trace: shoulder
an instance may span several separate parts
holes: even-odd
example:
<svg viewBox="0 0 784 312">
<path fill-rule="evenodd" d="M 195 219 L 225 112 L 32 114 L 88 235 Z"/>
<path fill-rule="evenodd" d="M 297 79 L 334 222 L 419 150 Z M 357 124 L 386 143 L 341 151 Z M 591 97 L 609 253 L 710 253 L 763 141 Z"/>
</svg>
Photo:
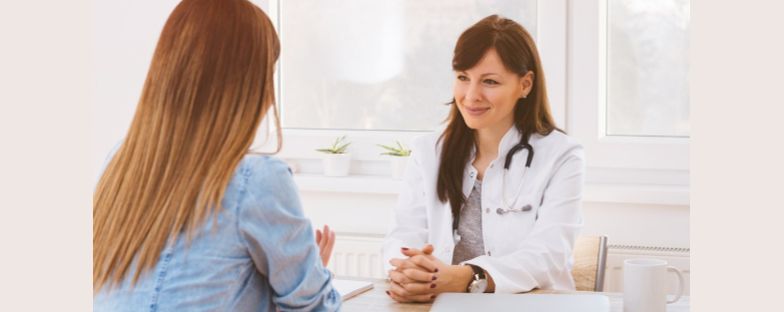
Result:
<svg viewBox="0 0 784 312">
<path fill-rule="evenodd" d="M 288 165 L 283 161 L 277 158 L 268 155 L 246 154 L 238 167 L 236 176 L 244 180 L 247 192 L 253 194 L 261 193 L 280 192 L 288 193 L 295 190 L 292 171 Z"/>
<path fill-rule="evenodd" d="M 241 173 L 242 172 L 247 175 L 275 176 L 279 175 L 284 176 L 291 176 L 292 172 L 288 165 L 283 161 L 275 157 L 266 155 L 252 154 L 246 154 L 240 164 Z"/>
<path fill-rule="evenodd" d="M 554 129 L 550 134 L 546 135 L 535 134 L 531 137 L 530 142 L 536 153 L 542 153 L 542 156 L 553 159 L 576 158 L 583 160 L 584 158 L 583 146 L 575 139 L 560 131 Z"/>
</svg>

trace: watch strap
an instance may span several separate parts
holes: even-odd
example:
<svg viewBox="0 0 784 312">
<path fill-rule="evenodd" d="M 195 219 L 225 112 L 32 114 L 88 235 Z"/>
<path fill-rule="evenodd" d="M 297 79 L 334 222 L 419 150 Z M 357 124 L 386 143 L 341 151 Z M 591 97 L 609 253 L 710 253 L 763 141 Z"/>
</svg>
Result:
<svg viewBox="0 0 784 312">
<path fill-rule="evenodd" d="M 476 280 L 486 279 L 484 270 L 480 267 L 472 264 L 466 264 L 471 267 L 473 271 L 473 279 Z"/>
<path fill-rule="evenodd" d="M 485 280 L 486 278 L 484 270 L 480 267 L 475 265 L 469 264 L 464 264 L 471 268 L 473 272 L 472 277 L 467 286 L 466 287 L 466 292 L 471 292 L 471 288 L 474 283 L 478 283 L 482 280 Z"/>
</svg>

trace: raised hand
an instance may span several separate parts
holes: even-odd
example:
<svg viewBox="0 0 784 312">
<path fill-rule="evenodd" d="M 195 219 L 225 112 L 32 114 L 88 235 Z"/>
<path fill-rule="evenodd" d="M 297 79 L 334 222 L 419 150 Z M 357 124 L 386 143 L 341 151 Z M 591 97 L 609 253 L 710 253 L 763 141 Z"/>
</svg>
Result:
<svg viewBox="0 0 784 312">
<path fill-rule="evenodd" d="M 325 225 L 322 231 L 318 229 L 316 231 L 316 243 L 319 248 L 319 252 L 322 262 L 325 267 L 327 266 L 331 256 L 332 250 L 334 246 L 335 240 L 335 232 L 330 230 L 329 226 Z"/>
</svg>

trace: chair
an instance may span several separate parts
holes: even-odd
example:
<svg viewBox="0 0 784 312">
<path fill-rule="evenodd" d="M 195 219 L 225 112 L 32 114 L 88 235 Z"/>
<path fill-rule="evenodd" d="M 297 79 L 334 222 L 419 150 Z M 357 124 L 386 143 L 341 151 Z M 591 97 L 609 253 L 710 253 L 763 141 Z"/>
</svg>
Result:
<svg viewBox="0 0 784 312">
<path fill-rule="evenodd" d="M 578 237 L 574 249 L 573 256 L 574 262 L 572 270 L 572 274 L 576 287 L 576 291 L 603 291 L 603 285 L 605 274 L 607 247 L 607 236 L 596 236 L 594 237 Z"/>
</svg>

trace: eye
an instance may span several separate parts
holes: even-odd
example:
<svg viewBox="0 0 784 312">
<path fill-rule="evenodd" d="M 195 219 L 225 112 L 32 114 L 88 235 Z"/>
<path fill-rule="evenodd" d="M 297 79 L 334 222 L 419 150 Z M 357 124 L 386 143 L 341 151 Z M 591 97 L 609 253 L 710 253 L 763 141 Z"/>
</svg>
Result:
<svg viewBox="0 0 784 312">
<path fill-rule="evenodd" d="M 460 81 L 468 81 L 468 77 L 464 75 L 458 75 L 457 78 Z"/>
<path fill-rule="evenodd" d="M 490 85 L 496 85 L 500 84 L 496 81 L 491 79 L 487 79 L 483 80 L 484 83 Z"/>
</svg>

